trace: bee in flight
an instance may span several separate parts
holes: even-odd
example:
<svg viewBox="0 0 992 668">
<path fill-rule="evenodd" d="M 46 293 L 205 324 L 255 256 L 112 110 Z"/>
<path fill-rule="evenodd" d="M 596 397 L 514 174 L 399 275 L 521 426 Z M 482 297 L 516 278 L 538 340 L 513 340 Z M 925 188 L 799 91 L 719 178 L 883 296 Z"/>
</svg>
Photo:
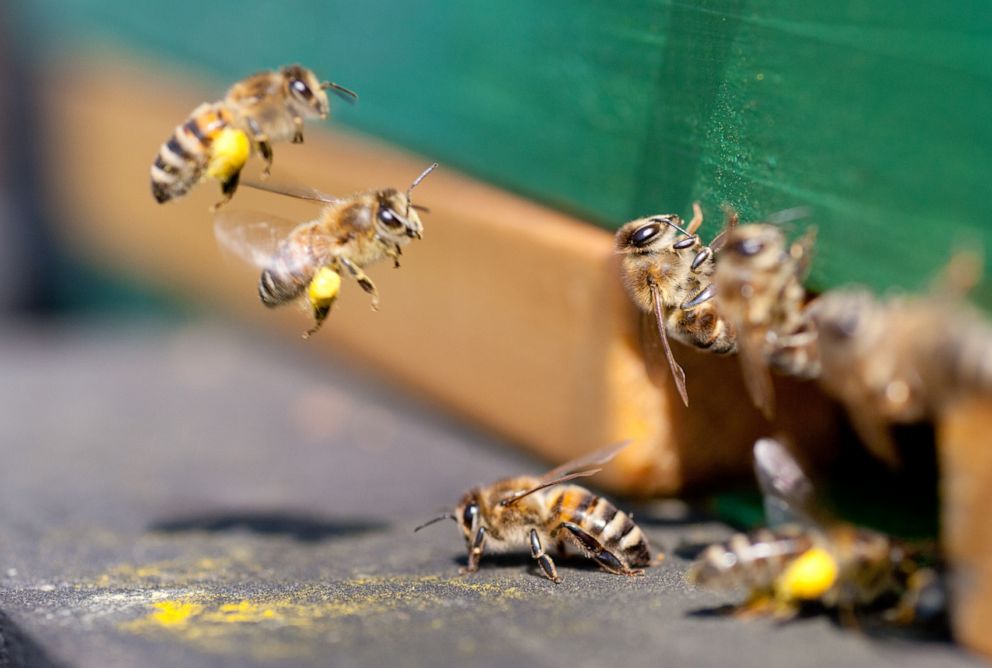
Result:
<svg viewBox="0 0 992 668">
<path fill-rule="evenodd" d="M 651 562 L 650 548 L 643 533 L 627 514 L 619 510 L 609 501 L 578 485 L 565 483 L 576 478 L 594 475 L 630 442 L 625 442 L 592 453 L 556 468 L 541 476 L 522 476 L 501 480 L 490 485 L 473 489 L 465 495 L 451 514 L 444 514 L 418 527 L 415 532 L 440 520 L 451 519 L 457 522 L 462 530 L 468 551 L 467 573 L 476 572 L 484 549 L 503 551 L 528 544 L 532 557 L 537 560 L 546 576 L 557 584 L 561 581 L 554 562 L 547 552 L 547 546 L 553 545 L 561 555 L 570 547 L 592 559 L 605 571 L 626 576 L 640 575 Z"/>
<path fill-rule="evenodd" d="M 718 590 L 743 589 L 749 592 L 749 599 L 736 610 L 742 616 L 769 613 L 782 621 L 794 617 L 806 603 L 817 602 L 842 614 L 844 619 L 853 622 L 855 610 L 882 605 L 888 618 L 901 623 L 912 622 L 916 614 L 914 608 L 933 596 L 923 596 L 925 588 L 936 588 L 935 570 L 924 566 L 930 557 L 921 550 L 880 532 L 829 519 L 812 507 L 812 485 L 781 443 L 772 439 L 760 439 L 755 446 L 755 470 L 764 496 L 767 516 L 776 525 L 747 534 L 736 534 L 725 542 L 711 545 L 702 552 L 690 567 L 687 578 L 691 584 Z"/>
<path fill-rule="evenodd" d="M 160 148 L 151 169 L 151 188 L 154 198 L 160 203 L 182 196 L 205 177 L 220 181 L 223 199 L 214 206 L 214 210 L 231 199 L 238 185 L 241 171 L 251 154 L 259 153 L 265 161 L 264 176 L 268 175 L 273 160 L 272 143 L 288 141 L 303 143 L 303 119 L 328 118 L 329 106 L 326 90 L 331 89 L 351 99 L 358 99 L 355 93 L 335 83 L 320 81 L 313 72 L 299 65 L 290 65 L 275 71 L 266 71 L 251 76 L 233 85 L 222 100 L 200 104 Z"/>
<path fill-rule="evenodd" d="M 299 198 L 322 202 L 327 205 L 316 219 L 298 224 L 282 220 L 270 215 L 244 212 L 221 212 L 215 216 L 215 235 L 221 245 L 262 270 L 257 291 L 263 304 L 273 308 L 304 297 L 315 324 L 303 335 L 306 339 L 321 327 L 338 295 L 343 273 L 351 276 L 372 298 L 372 309 L 378 309 L 378 295 L 375 285 L 362 268 L 370 264 L 390 257 L 398 268 L 402 248 L 412 240 L 422 238 L 423 228 L 418 212 L 427 210 L 412 203 L 412 190 L 438 166 L 434 163 L 422 172 L 404 193 L 392 188 L 365 191 L 346 198 L 337 198 L 306 189 L 297 189 L 256 182 L 245 183 L 250 187 Z"/>
<path fill-rule="evenodd" d="M 713 276 L 721 312 L 736 328 L 738 349 L 746 386 L 754 403 L 770 419 L 774 411 L 774 400 L 769 367 L 783 374 L 811 379 L 819 374 L 815 331 L 809 324 L 804 312 L 807 300 L 803 282 L 808 271 L 816 230 L 812 227 L 798 240 L 789 244 L 778 223 L 755 223 L 738 226 L 728 233 Z M 775 214 L 777 219 L 793 218 L 805 211 L 798 209 Z"/>
<path fill-rule="evenodd" d="M 666 214 L 637 219 L 622 226 L 616 233 L 616 251 L 622 255 L 621 270 L 624 284 L 633 302 L 645 313 L 653 315 L 666 359 L 683 402 L 688 407 L 684 370 L 675 360 L 668 342 L 668 336 L 688 345 L 717 354 L 727 354 L 736 351 L 736 337 L 733 325 L 720 314 L 713 298 L 717 294 L 712 279 L 715 268 L 715 254 L 722 247 L 727 232 L 737 224 L 736 214 L 729 212 L 726 230 L 716 237 L 709 246 L 704 246 L 696 232 L 702 224 L 703 216 L 699 203 L 693 203 L 694 216 L 686 227 L 678 215 Z"/>
</svg>

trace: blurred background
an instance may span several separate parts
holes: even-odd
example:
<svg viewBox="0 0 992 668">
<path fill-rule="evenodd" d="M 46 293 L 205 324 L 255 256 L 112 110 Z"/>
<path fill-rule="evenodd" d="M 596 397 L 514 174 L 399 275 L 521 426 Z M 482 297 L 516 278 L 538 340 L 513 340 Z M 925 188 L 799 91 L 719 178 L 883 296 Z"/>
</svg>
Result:
<svg viewBox="0 0 992 668">
<path fill-rule="evenodd" d="M 16 573 L 45 560 L 38 545 L 56 546 L 64 556 L 40 571 L 91 577 L 125 556 L 137 561 L 181 548 L 128 542 L 160 527 L 289 526 L 336 536 L 373 529 L 403 511 L 413 517 L 449 504 L 469 485 L 539 465 L 502 447 L 521 443 L 552 461 L 628 436 L 652 441 L 607 483 L 638 495 L 705 490 L 731 479 L 747 479 L 753 436 L 768 428 L 747 403 L 734 359 L 715 361 L 679 347 L 696 406 L 672 422 L 671 391 L 655 386 L 641 360 L 637 319 L 617 282 L 611 233 L 632 217 L 671 211 L 686 215 L 698 199 L 708 215 L 704 238 L 716 232 L 726 203 L 748 221 L 806 205 L 819 232 L 810 285 L 816 291 L 857 282 L 878 289 L 924 290 L 955 248 L 989 248 L 988 176 L 992 171 L 992 7 L 981 0 L 797 3 L 784 0 L 451 3 L 426 0 L 408 2 L 36 0 L 0 5 L 0 297 L 7 453 L 0 493 L 10 525 L 24 532 L 7 559 Z M 321 335 L 305 345 L 298 337 L 309 323 L 291 309 L 270 313 L 256 301 L 257 272 L 227 262 L 215 245 L 208 207 L 219 195 L 211 182 L 181 200 L 158 206 L 149 195 L 148 170 L 159 146 L 194 107 L 250 73 L 296 62 L 360 93 L 358 105 L 332 98 L 332 119 L 306 125 L 304 146 L 275 145 L 275 172 L 335 194 L 388 185 L 403 187 L 432 160 L 442 165 L 417 191 L 427 231 L 396 272 L 384 265 L 370 270 L 384 298 L 380 314 L 350 285 Z M 828 404 L 802 387 L 784 398 L 813 444 L 851 437 Z M 305 221 L 314 208 L 241 190 L 230 206 Z M 933 466 L 921 513 L 924 534 L 934 532 Z M 96 546 L 87 532 L 51 535 L 69 525 L 119 532 Z M 987 280 L 972 296 L 985 308 L 992 304 Z"/>
</svg>

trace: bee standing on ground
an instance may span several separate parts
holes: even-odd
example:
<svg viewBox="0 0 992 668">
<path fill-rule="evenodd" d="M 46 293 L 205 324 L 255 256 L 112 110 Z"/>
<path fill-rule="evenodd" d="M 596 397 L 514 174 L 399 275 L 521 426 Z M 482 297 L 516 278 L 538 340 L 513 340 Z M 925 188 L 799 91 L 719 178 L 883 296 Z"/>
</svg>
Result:
<svg viewBox="0 0 992 668">
<path fill-rule="evenodd" d="M 418 212 L 427 210 L 412 203 L 412 190 L 438 165 L 434 163 L 421 173 L 404 193 L 392 188 L 366 191 L 346 198 L 336 198 L 308 190 L 299 190 L 261 183 L 245 183 L 250 187 L 290 196 L 322 202 L 327 204 L 317 219 L 297 224 L 268 215 L 243 212 L 224 212 L 216 215 L 215 234 L 220 244 L 261 269 L 258 291 L 261 302 L 272 309 L 304 296 L 315 323 L 303 336 L 307 338 L 318 330 L 327 317 L 339 291 L 342 273 L 351 276 L 372 298 L 372 309 L 378 309 L 378 295 L 375 285 L 362 268 L 370 264 L 390 257 L 398 268 L 402 248 L 412 240 L 422 238 L 423 228 Z"/>
<path fill-rule="evenodd" d="M 666 359 L 683 402 L 688 405 L 684 371 L 674 358 L 668 342 L 668 336 L 688 345 L 717 354 L 727 354 L 736 351 L 736 338 L 734 328 L 719 312 L 713 298 L 716 293 L 712 278 L 715 268 L 714 255 L 722 246 L 726 231 L 736 226 L 736 215 L 728 216 L 727 229 L 715 238 L 710 246 L 703 245 L 696 232 L 704 221 L 699 203 L 693 203 L 694 216 L 685 228 L 679 215 L 667 214 L 638 219 L 623 225 L 616 233 L 616 250 L 623 256 L 621 264 L 623 281 L 632 300 L 643 312 L 654 315 Z"/>
<path fill-rule="evenodd" d="M 316 118 L 326 119 L 329 113 L 329 103 L 325 89 L 332 89 L 352 99 L 358 99 L 355 93 L 335 83 L 319 81 L 313 72 L 298 65 L 290 65 L 277 70 L 255 74 L 233 85 L 222 100 L 199 105 L 161 147 L 151 168 L 151 188 L 154 198 L 160 203 L 182 196 L 205 177 L 220 181 L 223 199 L 214 205 L 215 209 L 230 200 L 237 188 L 241 171 L 251 154 L 259 153 L 266 163 L 263 175 L 268 175 L 273 159 L 272 144 L 287 141 L 303 143 L 303 123 L 305 119 Z"/>
<path fill-rule="evenodd" d="M 476 488 L 465 495 L 451 514 L 445 514 L 420 526 L 416 530 L 445 519 L 456 520 L 463 533 L 468 551 L 468 562 L 465 572 L 477 572 L 483 550 L 502 551 L 529 544 L 532 557 L 539 563 L 546 577 L 558 584 L 561 580 L 547 548 L 553 545 L 561 555 L 569 546 L 592 559 L 608 572 L 627 576 L 640 575 L 651 562 L 650 548 L 640 528 L 624 513 L 607 500 L 578 485 L 564 483 L 575 478 L 593 475 L 629 443 L 621 443 L 565 464 L 539 477 L 523 476 L 501 480 L 490 485 Z"/>
<path fill-rule="evenodd" d="M 741 588 L 748 591 L 749 599 L 736 610 L 740 616 L 768 613 L 782 620 L 794 617 L 805 602 L 816 602 L 837 610 L 853 625 L 855 610 L 883 604 L 887 616 L 900 623 L 911 623 L 924 588 L 930 588 L 936 572 L 921 565 L 922 553 L 885 534 L 831 519 L 812 505 L 814 498 L 812 485 L 783 445 L 773 439 L 760 439 L 754 449 L 756 473 L 770 518 L 782 523 L 747 534 L 736 534 L 727 541 L 709 546 L 695 559 L 686 577 L 691 584 L 719 590 Z"/>
<path fill-rule="evenodd" d="M 805 316 L 806 293 L 802 283 L 808 271 L 812 247 L 817 233 L 812 227 L 798 240 L 789 245 L 782 230 L 775 224 L 756 223 L 739 226 L 728 233 L 713 277 L 721 312 L 736 328 L 738 349 L 744 380 L 753 401 L 769 419 L 774 411 L 774 397 L 768 367 L 787 375 L 808 378 L 815 377 L 819 372 L 815 333 Z M 783 212 L 776 217 L 788 214 L 794 218 L 794 212 Z"/>
</svg>

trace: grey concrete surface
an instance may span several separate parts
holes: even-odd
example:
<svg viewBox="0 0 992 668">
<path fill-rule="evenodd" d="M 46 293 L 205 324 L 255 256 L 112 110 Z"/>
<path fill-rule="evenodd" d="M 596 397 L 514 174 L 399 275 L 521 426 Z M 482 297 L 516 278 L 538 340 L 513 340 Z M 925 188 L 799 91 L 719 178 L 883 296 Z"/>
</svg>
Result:
<svg viewBox="0 0 992 668">
<path fill-rule="evenodd" d="M 674 553 L 640 579 L 612 576 L 578 562 L 561 563 L 562 585 L 544 580 L 527 555 L 484 558 L 482 571 L 471 577 L 458 576 L 465 548 L 455 527 L 446 522 L 414 535 L 412 527 L 450 506 L 473 484 L 546 467 L 420 401 L 348 367 L 318 365 L 294 343 L 254 339 L 237 330 L 202 324 L 179 326 L 107 322 L 26 325 L 7 323 L 0 331 L 0 666 L 514 666 L 901 666 L 985 665 L 952 645 L 851 632 L 820 616 L 780 626 L 768 621 L 742 622 L 717 613 L 734 598 L 691 590 L 682 582 L 686 561 Z M 676 502 L 638 507 L 636 517 L 656 547 L 724 537 L 727 527 L 695 518 Z"/>
</svg>

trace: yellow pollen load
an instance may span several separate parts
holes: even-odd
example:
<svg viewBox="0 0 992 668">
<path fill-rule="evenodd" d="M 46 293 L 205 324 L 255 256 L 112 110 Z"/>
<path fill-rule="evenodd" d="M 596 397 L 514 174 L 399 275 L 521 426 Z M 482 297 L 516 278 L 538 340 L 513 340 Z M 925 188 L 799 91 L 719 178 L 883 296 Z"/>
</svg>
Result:
<svg viewBox="0 0 992 668">
<path fill-rule="evenodd" d="M 341 277 L 337 272 L 329 267 L 321 267 L 315 274 L 311 280 L 308 289 L 308 296 L 311 304 L 315 309 L 328 308 L 336 298 L 339 292 L 341 284 Z"/>
<path fill-rule="evenodd" d="M 244 131 L 224 126 L 213 138 L 211 146 L 211 157 L 206 170 L 208 176 L 221 181 L 225 181 L 242 169 L 250 155 L 251 148 L 249 139 Z"/>
<path fill-rule="evenodd" d="M 838 572 L 837 564 L 833 557 L 823 549 L 814 547 L 807 551 L 790 564 L 775 582 L 776 597 L 783 600 L 811 600 L 819 597 L 829 590 L 836 580 Z"/>
</svg>

